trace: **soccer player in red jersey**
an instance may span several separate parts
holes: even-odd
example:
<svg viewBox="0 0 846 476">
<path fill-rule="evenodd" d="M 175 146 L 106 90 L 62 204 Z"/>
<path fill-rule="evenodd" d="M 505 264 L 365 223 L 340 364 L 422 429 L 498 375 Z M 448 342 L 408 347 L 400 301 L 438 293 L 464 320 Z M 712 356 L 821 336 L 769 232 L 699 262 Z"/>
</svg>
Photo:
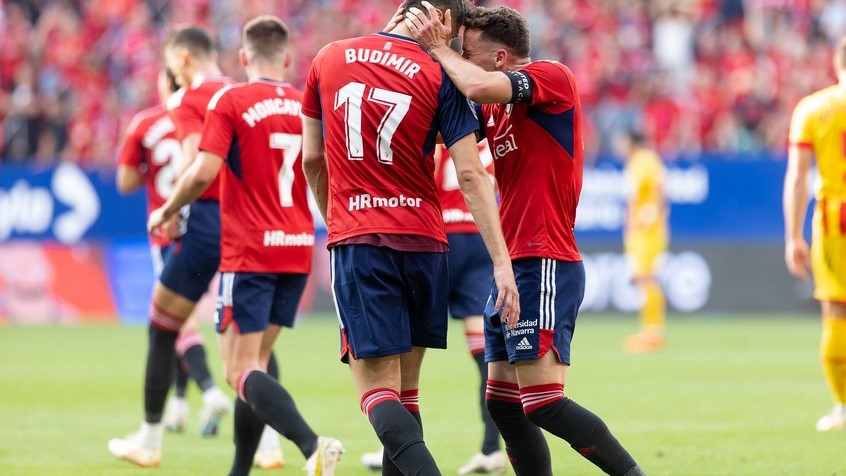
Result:
<svg viewBox="0 0 846 476">
<path fill-rule="evenodd" d="M 177 240 L 153 289 L 145 382 L 145 418 L 139 431 L 126 438 L 111 440 L 108 445 L 112 454 L 141 466 L 159 466 L 161 457 L 161 444 L 163 429 L 162 417 L 168 390 L 171 383 L 176 352 L 175 347 L 180 330 L 193 311 L 197 302 L 207 289 L 217 270 L 220 257 L 220 215 L 215 182 L 211 190 L 189 208 L 187 220 L 180 225 L 182 234 Z M 218 67 L 211 38 L 203 29 L 186 25 L 171 32 L 165 43 L 164 54 L 167 67 L 184 87 L 169 97 L 168 106 L 176 135 L 182 146 L 184 167 L 194 161 L 207 105 L 213 94 L 232 81 L 222 76 Z M 231 401 L 213 382 L 203 390 L 204 409 L 201 418 L 201 432 L 205 435 L 215 435 L 221 417 L 231 411 Z M 211 382 L 206 376 L 198 376 L 197 382 Z M 198 372 L 201 368 L 190 366 L 189 372 Z M 155 209 L 151 214 L 151 220 L 158 213 Z M 204 374 L 209 375 L 207 366 Z"/>
<path fill-rule="evenodd" d="M 236 452 L 230 475 L 248 474 L 265 422 L 294 442 L 306 457 L 308 473 L 331 476 L 342 452 L 339 440 L 317 436 L 298 412 L 291 396 L 266 370 L 273 344 L 282 327 L 293 327 L 298 305 L 311 268 L 314 239 L 314 225 L 307 198 L 307 186 L 301 166 L 302 126 L 300 118 L 302 94 L 284 80 L 291 61 L 288 29 L 277 17 L 261 16 L 250 21 L 244 28 L 240 58 L 250 82 L 226 87 L 217 92 L 210 102 L 197 158 L 179 182 L 171 198 L 151 216 L 148 228 L 152 231 L 178 212 L 181 207 L 201 197 L 214 183 L 220 171 L 221 247 L 220 270 L 222 274 L 216 319 L 228 382 L 238 393 L 235 410 L 235 434 Z"/>
<path fill-rule="evenodd" d="M 131 121 L 120 153 L 116 181 L 120 193 L 130 193 L 142 187 L 147 190 L 148 212 L 160 207 L 171 194 L 182 160 L 182 149 L 175 132 L 175 127 L 164 104 L 179 87 L 174 76 L 166 70 L 162 70 L 159 75 L 157 86 L 162 105 L 149 108 L 136 114 Z M 193 313 L 181 328 L 176 343 L 178 362 L 175 368 L 175 396 L 169 402 L 163 420 L 168 431 L 183 432 L 189 415 L 185 394 L 190 368 L 195 367 L 193 374 L 202 390 L 214 387 L 214 380 L 208 369 L 203 338 L 197 330 L 197 316 Z M 154 275 L 158 278 L 173 248 L 173 241 L 170 236 L 150 236 Z"/>
<path fill-rule="evenodd" d="M 573 448 L 608 474 L 632 476 L 644 474 L 600 418 L 564 396 L 564 384 L 570 361 L 570 345 L 584 290 L 584 270 L 574 235 L 575 215 L 582 183 L 583 158 L 582 113 L 574 75 L 563 63 L 530 60 L 530 37 L 525 20 L 514 10 L 506 7 L 480 8 L 468 14 L 463 37 L 463 57 L 448 47 L 454 26 L 439 20 L 439 14 L 430 3 L 424 2 L 427 12 L 411 8 L 406 15 L 406 24 L 468 98 L 481 105 L 480 123 L 490 142 L 501 199 L 500 212 L 520 294 L 522 314 L 513 329 L 502 325 L 493 306 L 486 308 L 486 359 L 489 363 L 488 408 L 506 442 L 507 450 L 517 475 L 552 475 L 549 451 L 538 426 L 567 441 Z"/>
<path fill-rule="evenodd" d="M 498 220 L 492 184 L 479 159 L 476 144 L 478 124 L 470 106 L 437 64 L 410 36 L 408 28 L 402 23 L 391 31 L 330 43 L 316 55 L 308 75 L 303 105 L 303 158 L 306 175 L 327 226 L 336 306 L 341 327 L 342 358 L 348 362 L 359 391 L 361 407 L 385 448 L 384 474 L 441 474 L 425 444 L 419 419 L 418 380 L 424 349 L 446 347 L 448 270 L 446 254 L 447 244 L 434 178 L 432 154 L 438 132 L 455 161 L 459 183 L 491 255 L 499 298 L 495 306 L 514 322 L 519 312 L 512 271 Z M 459 18 L 468 5 L 462 0 L 441 0 L 435 3 L 454 10 Z M 421 3 L 407 0 L 405 7 Z"/>
</svg>

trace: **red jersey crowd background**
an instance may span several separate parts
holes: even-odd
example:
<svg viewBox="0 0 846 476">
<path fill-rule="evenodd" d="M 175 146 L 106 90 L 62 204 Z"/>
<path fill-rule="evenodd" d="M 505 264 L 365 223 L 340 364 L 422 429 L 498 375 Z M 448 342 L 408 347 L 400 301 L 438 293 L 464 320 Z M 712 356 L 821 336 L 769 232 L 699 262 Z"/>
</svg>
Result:
<svg viewBox="0 0 846 476">
<path fill-rule="evenodd" d="M 559 58 L 576 73 L 586 113 L 586 160 L 611 150 L 611 137 L 631 124 L 641 124 L 665 157 L 709 152 L 740 154 L 761 151 L 783 156 L 790 112 L 800 97 L 833 81 L 829 71 L 816 65 L 829 63 L 831 40 L 846 32 L 846 3 L 828 0 L 703 0 L 665 1 L 624 0 L 506 0 L 495 3 L 515 7 L 528 16 L 535 58 Z M 329 41 L 379 31 L 396 3 L 371 0 L 272 0 L 233 2 L 217 0 L 64 0 L 0 0 L 0 117 L 2 121 L 0 162 L 69 160 L 88 165 L 111 165 L 132 113 L 156 103 L 155 78 L 161 63 L 161 40 L 172 25 L 191 21 L 210 28 L 217 36 L 223 72 L 241 80 L 237 59 L 240 26 L 248 19 L 266 11 L 282 17 L 295 32 L 293 84 L 302 86 L 313 55 Z"/>
</svg>

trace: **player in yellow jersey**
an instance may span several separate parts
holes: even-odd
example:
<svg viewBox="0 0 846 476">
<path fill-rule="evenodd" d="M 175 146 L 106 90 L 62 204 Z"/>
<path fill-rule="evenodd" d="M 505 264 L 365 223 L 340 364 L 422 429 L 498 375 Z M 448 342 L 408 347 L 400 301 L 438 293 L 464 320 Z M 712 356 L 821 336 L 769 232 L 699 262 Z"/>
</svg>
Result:
<svg viewBox="0 0 846 476">
<path fill-rule="evenodd" d="M 839 83 L 816 92 L 802 99 L 795 108 L 790 127 L 790 144 L 784 190 L 785 258 L 788 269 L 793 275 L 803 279 L 808 279 L 808 269 L 812 271 L 815 283 L 814 297 L 821 302 L 823 331 L 820 346 L 823 370 L 835 404 L 831 412 L 818 420 L 817 431 L 846 430 L 846 38 L 839 40 L 834 52 L 834 66 Z M 803 227 L 809 198 L 808 187 L 808 174 L 815 157 L 820 179 L 815 194 L 816 202 L 812 224 L 812 243 L 810 249 L 803 236 Z"/>
<path fill-rule="evenodd" d="M 639 353 L 657 350 L 663 347 L 664 341 L 665 313 L 666 304 L 664 294 L 656 273 L 656 265 L 667 249 L 669 240 L 668 209 L 664 195 L 665 168 L 660 156 L 646 145 L 642 134 L 635 131 L 628 131 L 621 145 L 626 162 L 625 173 L 629 188 L 628 207 L 624 235 L 624 249 L 633 271 L 633 280 L 642 292 L 644 300 L 640 310 L 640 331 L 624 339 L 624 351 L 631 353 Z"/>
</svg>

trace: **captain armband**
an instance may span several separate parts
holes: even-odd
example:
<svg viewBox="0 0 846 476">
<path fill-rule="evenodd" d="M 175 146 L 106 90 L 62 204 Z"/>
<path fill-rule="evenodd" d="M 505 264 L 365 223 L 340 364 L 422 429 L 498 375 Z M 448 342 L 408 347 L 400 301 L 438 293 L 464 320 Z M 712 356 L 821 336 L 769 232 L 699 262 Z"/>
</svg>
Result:
<svg viewBox="0 0 846 476">
<path fill-rule="evenodd" d="M 512 97 L 509 103 L 530 103 L 531 101 L 534 89 L 534 82 L 526 72 L 522 71 L 508 71 L 503 73 L 510 79 L 512 88 Z"/>
</svg>

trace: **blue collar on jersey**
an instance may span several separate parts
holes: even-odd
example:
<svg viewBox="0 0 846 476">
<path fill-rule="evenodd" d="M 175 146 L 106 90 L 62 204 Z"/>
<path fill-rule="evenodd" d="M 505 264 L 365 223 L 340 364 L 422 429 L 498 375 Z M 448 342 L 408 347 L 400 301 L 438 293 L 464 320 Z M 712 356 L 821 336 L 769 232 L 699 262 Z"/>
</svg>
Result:
<svg viewBox="0 0 846 476">
<path fill-rule="evenodd" d="M 417 41 L 413 38 L 386 32 L 376 32 L 375 35 L 386 36 L 407 41 L 412 42 L 419 45 L 419 42 Z"/>
</svg>

